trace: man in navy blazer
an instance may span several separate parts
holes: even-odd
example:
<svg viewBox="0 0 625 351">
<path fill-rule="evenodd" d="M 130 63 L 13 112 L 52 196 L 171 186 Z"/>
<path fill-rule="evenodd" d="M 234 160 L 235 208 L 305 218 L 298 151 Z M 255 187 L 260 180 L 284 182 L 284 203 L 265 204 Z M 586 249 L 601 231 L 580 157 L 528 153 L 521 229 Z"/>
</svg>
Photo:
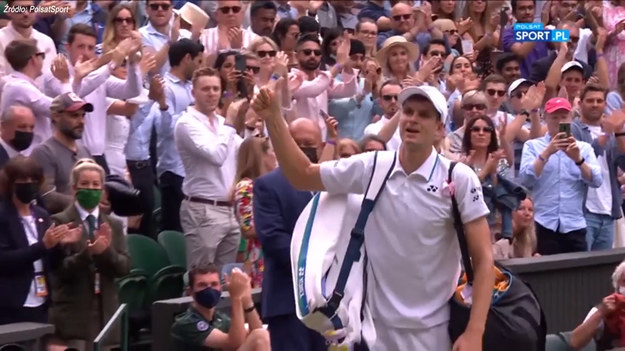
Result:
<svg viewBox="0 0 625 351">
<path fill-rule="evenodd" d="M 296 316 L 294 293 L 291 270 L 290 248 L 292 233 L 299 215 L 313 197 L 310 191 L 299 191 L 293 188 L 283 174 L 280 167 L 254 180 L 253 207 L 256 234 L 262 245 L 265 266 L 262 287 L 262 319 L 268 326 L 273 351 L 308 351 L 327 350 L 324 338 L 315 331 L 308 329 Z M 291 123 L 290 130 L 295 140 L 305 152 L 314 163 L 317 158 L 321 149 L 321 135 L 318 127 L 310 119 L 299 119 Z"/>
</svg>

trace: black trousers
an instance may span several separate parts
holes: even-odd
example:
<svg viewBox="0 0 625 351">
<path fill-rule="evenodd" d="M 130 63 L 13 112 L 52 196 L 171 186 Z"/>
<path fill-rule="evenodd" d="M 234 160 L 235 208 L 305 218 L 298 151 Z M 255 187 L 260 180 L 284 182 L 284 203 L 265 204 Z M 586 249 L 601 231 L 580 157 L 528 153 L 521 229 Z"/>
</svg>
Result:
<svg viewBox="0 0 625 351">
<path fill-rule="evenodd" d="M 159 181 L 161 192 L 162 230 L 173 230 L 182 232 L 180 221 L 180 206 L 184 196 L 182 189 L 182 185 L 184 178 L 175 174 L 172 172 L 167 171 L 160 176 Z"/>
<path fill-rule="evenodd" d="M 537 237 L 537 252 L 541 255 L 549 255 L 563 253 L 588 251 L 588 245 L 586 239 L 586 229 L 575 230 L 567 233 L 560 233 L 557 231 L 552 231 L 535 222 L 536 233 Z"/>
<path fill-rule="evenodd" d="M 92 156 L 94 161 L 104 169 L 106 175 L 110 175 L 110 170 L 108 167 L 108 165 L 104 156 L 105 155 L 95 155 L 93 156 Z"/>
<path fill-rule="evenodd" d="M 0 325 L 14 323 L 23 322 L 44 323 L 48 323 L 48 305 L 44 303 L 43 305 L 36 307 L 28 307 L 6 308 L 0 308 Z"/>
<path fill-rule="evenodd" d="M 136 161 L 127 160 L 127 165 L 132 182 L 135 188 L 141 191 L 141 196 L 145 211 L 143 213 L 140 226 L 137 230 L 129 228 L 129 232 L 131 232 L 145 235 L 156 239 L 155 227 L 153 229 L 154 188 L 156 177 L 152 170 L 151 160 Z"/>
</svg>

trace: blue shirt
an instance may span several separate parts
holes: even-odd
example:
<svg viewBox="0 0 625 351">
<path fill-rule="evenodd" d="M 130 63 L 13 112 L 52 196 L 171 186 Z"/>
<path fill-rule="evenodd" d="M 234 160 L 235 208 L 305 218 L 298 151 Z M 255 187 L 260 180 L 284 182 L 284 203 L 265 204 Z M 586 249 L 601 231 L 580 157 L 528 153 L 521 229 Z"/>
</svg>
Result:
<svg viewBox="0 0 625 351">
<path fill-rule="evenodd" d="M 605 113 L 608 114 L 615 110 L 620 110 L 624 107 L 623 100 L 620 94 L 616 91 L 612 91 L 607 94 L 606 101 L 606 106 Z"/>
<path fill-rule="evenodd" d="M 280 19 L 288 18 L 292 19 L 296 19 L 298 18 L 298 14 L 297 9 L 293 7 L 288 4 L 280 5 L 276 2 L 277 10 L 277 14 Z"/>
<path fill-rule="evenodd" d="M 169 107 L 168 111 L 161 113 L 161 118 L 155 118 L 155 125 L 158 139 L 157 146 L 157 153 L 158 157 L 157 168 L 157 175 L 160 177 L 164 172 L 169 171 L 182 177 L 186 176 L 182 162 L 175 145 L 174 136 L 174 130 L 176 123 L 181 115 L 188 107 L 194 103 L 194 99 L 192 95 L 192 85 L 190 81 L 182 81 L 169 72 L 164 76 L 165 83 L 164 90 L 166 98 L 166 103 Z M 161 112 L 157 103 L 152 108 L 157 115 Z"/>
<path fill-rule="evenodd" d="M 152 128 L 154 124 L 154 117 L 153 110 L 154 100 L 139 107 L 136 113 L 131 117 L 130 121 L 129 136 L 125 149 L 126 159 L 133 161 L 143 161 L 151 159 L 149 150 Z"/>
<path fill-rule="evenodd" d="M 159 52 L 169 40 L 169 36 L 161 33 L 156 30 L 148 20 L 148 25 L 139 28 L 139 32 L 142 38 L 142 45 L 145 47 L 149 47 L 153 48 L 155 52 Z M 160 71 L 160 76 L 165 76 L 170 69 L 169 60 L 167 59 L 163 65 Z"/>
<path fill-rule="evenodd" d="M 373 114 L 372 112 L 374 103 L 373 102 L 371 93 L 364 96 L 363 100 L 359 103 L 355 97 L 336 99 L 330 100 L 328 104 L 328 113 L 336 119 L 338 123 L 338 133 L 340 138 L 348 138 L 357 141 L 364 135 L 364 130 L 371 122 Z M 360 91 L 362 91 L 364 84 L 364 78 L 360 78 L 359 83 Z M 341 80 L 339 75 L 336 80 Z"/>
<path fill-rule="evenodd" d="M 586 163 L 590 168 L 592 173 L 592 180 L 588 181 L 582 177 L 580 167 L 562 151 L 558 151 L 549 157 L 540 176 L 537 176 L 534 166 L 534 162 L 551 141 L 551 136 L 548 134 L 543 137 L 526 141 L 523 150 L 519 178 L 522 184 L 532 190 L 535 212 L 534 217 L 536 222 L 550 230 L 565 233 L 585 228 L 584 209 L 587 186 L 598 188 L 603 182 L 601 170 L 592 147 L 587 142 L 577 141 L 580 152 Z"/>
<path fill-rule="evenodd" d="M 523 78 L 529 79 L 531 71 L 532 64 L 539 59 L 548 55 L 548 48 L 546 42 L 536 42 L 534 47 L 532 51 L 521 61 L 521 74 Z M 518 42 L 515 40 L 513 28 L 508 28 L 503 31 L 502 43 L 504 52 L 511 52 L 511 47 Z"/>
<path fill-rule="evenodd" d="M 67 53 L 65 48 L 65 44 L 67 44 L 67 39 L 69 31 L 73 25 L 80 23 L 85 24 L 92 26 L 97 34 L 97 44 L 101 44 L 102 42 L 105 25 L 105 23 L 97 20 L 96 18 L 101 16 L 96 16 L 103 11 L 95 4 L 91 1 L 89 1 L 85 9 L 82 11 L 74 14 L 74 16 L 65 20 L 65 34 L 59 47 L 61 53 Z"/>
<path fill-rule="evenodd" d="M 358 19 L 367 18 L 377 21 L 381 17 L 386 17 L 390 18 L 391 16 L 390 11 L 385 8 L 386 7 L 381 7 L 374 3 L 369 1 L 365 5 L 358 14 Z"/>
</svg>

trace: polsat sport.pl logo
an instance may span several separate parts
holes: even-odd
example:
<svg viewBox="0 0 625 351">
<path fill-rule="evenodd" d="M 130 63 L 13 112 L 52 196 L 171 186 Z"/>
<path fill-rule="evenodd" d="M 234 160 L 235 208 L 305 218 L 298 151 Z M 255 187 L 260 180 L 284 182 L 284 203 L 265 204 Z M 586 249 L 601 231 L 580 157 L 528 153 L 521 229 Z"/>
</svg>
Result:
<svg viewBox="0 0 625 351">
<path fill-rule="evenodd" d="M 569 29 L 544 29 L 542 23 L 515 23 L 513 28 L 515 41 L 520 42 L 569 42 Z"/>
</svg>

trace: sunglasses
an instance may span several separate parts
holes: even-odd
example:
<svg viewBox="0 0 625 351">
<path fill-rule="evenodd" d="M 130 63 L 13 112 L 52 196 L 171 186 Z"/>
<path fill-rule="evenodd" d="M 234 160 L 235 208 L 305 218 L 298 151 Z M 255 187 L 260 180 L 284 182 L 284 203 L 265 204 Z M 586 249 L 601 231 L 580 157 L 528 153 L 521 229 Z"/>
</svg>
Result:
<svg viewBox="0 0 625 351">
<path fill-rule="evenodd" d="M 470 111 L 474 109 L 481 111 L 486 110 L 487 106 L 484 104 L 464 104 L 463 106 L 462 104 L 462 109 L 466 111 Z"/>
<path fill-rule="evenodd" d="M 246 66 L 246 71 L 250 71 L 254 73 L 252 74 L 258 74 L 260 70 L 260 67 L 258 66 Z"/>
<path fill-rule="evenodd" d="M 133 24 L 135 22 L 133 18 L 131 17 L 123 17 L 125 18 L 120 17 L 116 17 L 115 19 L 114 17 L 114 22 L 118 24 L 125 23 L 129 24 Z"/>
<path fill-rule="evenodd" d="M 226 5 L 226 7 L 222 7 L 217 10 L 221 11 L 224 14 L 228 14 L 231 12 L 235 14 L 236 14 L 240 12 L 242 8 L 238 6 L 227 7 Z"/>
<path fill-rule="evenodd" d="M 446 30 L 442 32 L 447 33 L 452 35 L 457 34 L 458 34 L 458 30 L 456 29 L 452 29 L 454 30 Z"/>
<path fill-rule="evenodd" d="M 516 97 L 517 99 L 521 99 L 527 92 L 528 91 L 521 91 L 514 93 L 513 97 Z"/>
<path fill-rule="evenodd" d="M 44 53 L 46 52 L 39 52 L 35 54 L 35 56 L 40 57 L 43 59 L 45 59 L 46 54 Z"/>
<path fill-rule="evenodd" d="M 151 10 L 156 11 L 160 8 L 165 11 L 169 10 L 171 6 L 170 4 L 150 4 L 149 6 Z"/>
<path fill-rule="evenodd" d="M 304 55 L 309 56 L 314 53 L 315 56 L 320 56 L 322 55 L 322 51 L 317 49 L 313 50 L 314 49 L 304 49 L 300 51 L 304 54 Z"/>
<path fill-rule="evenodd" d="M 394 99 L 396 102 L 398 99 L 398 95 L 383 95 L 382 97 L 384 101 L 390 101 Z"/>
<path fill-rule="evenodd" d="M 488 133 L 492 133 L 494 129 L 488 126 L 484 127 L 474 126 L 472 126 L 470 130 L 473 132 L 479 133 L 480 132 Z"/>
<path fill-rule="evenodd" d="M 408 20 L 412 17 L 412 14 L 406 14 L 402 15 L 397 15 L 393 16 L 393 18 L 395 21 L 399 21 L 403 19 L 403 20 L 407 21 Z"/>
<path fill-rule="evenodd" d="M 489 95 L 492 96 L 498 95 L 498 97 L 502 97 L 504 96 L 506 92 L 505 90 L 488 89 L 486 90 Z"/>
<path fill-rule="evenodd" d="M 579 39 L 579 37 L 575 37 L 571 36 L 570 35 L 569 40 L 572 43 L 576 43 L 574 44 L 578 43 Z"/>
<path fill-rule="evenodd" d="M 271 57 L 275 57 L 277 53 L 275 50 L 268 51 L 260 50 L 256 52 L 257 54 L 260 58 L 264 58 L 267 56 Z"/>
</svg>

